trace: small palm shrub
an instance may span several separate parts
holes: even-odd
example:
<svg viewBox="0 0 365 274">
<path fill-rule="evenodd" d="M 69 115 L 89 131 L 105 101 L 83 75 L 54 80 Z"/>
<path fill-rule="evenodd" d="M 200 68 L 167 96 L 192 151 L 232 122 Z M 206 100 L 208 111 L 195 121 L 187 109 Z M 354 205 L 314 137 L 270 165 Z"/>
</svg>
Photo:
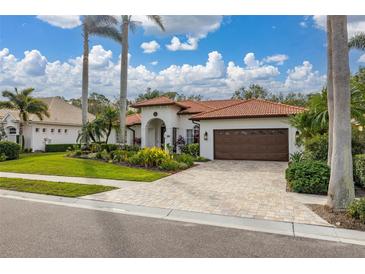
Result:
<svg viewBox="0 0 365 274">
<path fill-rule="evenodd" d="M 328 190 L 328 187 L 330 175 L 330 169 L 326 163 L 321 161 L 303 160 L 299 162 L 294 162 L 290 164 L 286 171 L 286 178 L 289 187 L 292 191 L 301 193 L 318 194 L 326 194 Z"/>
<path fill-rule="evenodd" d="M 365 198 L 362 198 L 358 200 L 354 200 L 349 206 L 347 210 L 347 213 L 353 218 L 358 219 L 362 222 L 365 223 Z"/>
<path fill-rule="evenodd" d="M 159 165 L 159 169 L 163 170 L 164 171 L 174 171 L 181 170 L 185 169 L 189 167 L 186 163 L 176 161 L 176 160 L 169 159 L 164 161 Z"/>
<path fill-rule="evenodd" d="M 21 147 L 17 144 L 13 142 L 5 141 L 0 141 L 0 154 L 4 154 L 6 156 L 6 160 L 10 160 L 17 159 L 19 158 L 20 148 Z"/>
<path fill-rule="evenodd" d="M 299 162 L 304 159 L 304 153 L 302 151 L 298 151 L 293 153 L 290 155 L 290 160 L 291 164 L 293 162 Z"/>
<path fill-rule="evenodd" d="M 189 167 L 191 167 L 194 163 L 194 157 L 188 154 L 175 154 L 173 158 L 178 162 L 180 162 L 184 163 Z"/>
<path fill-rule="evenodd" d="M 354 179 L 356 184 L 362 187 L 365 187 L 365 154 L 362 154 L 354 156 L 353 160 L 354 172 Z"/>
</svg>

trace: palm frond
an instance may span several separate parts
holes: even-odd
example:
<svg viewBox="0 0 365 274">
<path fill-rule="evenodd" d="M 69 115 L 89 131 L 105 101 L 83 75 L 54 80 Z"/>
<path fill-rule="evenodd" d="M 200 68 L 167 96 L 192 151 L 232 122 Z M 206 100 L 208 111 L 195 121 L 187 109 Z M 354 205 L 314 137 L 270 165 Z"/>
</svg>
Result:
<svg viewBox="0 0 365 274">
<path fill-rule="evenodd" d="M 365 50 L 365 33 L 359 33 L 350 39 L 350 40 L 348 44 L 349 48 L 353 48 L 356 49 Z"/>
<path fill-rule="evenodd" d="M 0 109 L 15 109 L 14 105 L 9 101 L 0 101 Z"/>
<path fill-rule="evenodd" d="M 109 26 L 95 26 L 89 33 L 92 35 L 103 36 L 101 37 L 109 38 L 119 43 L 123 42 L 122 41 L 122 37 L 121 33 L 117 30 L 117 28 Z"/>
<path fill-rule="evenodd" d="M 165 28 L 163 24 L 163 20 L 162 20 L 161 16 L 157 15 L 147 15 L 147 18 L 152 21 L 157 25 L 159 26 L 162 31 L 165 31 Z"/>
</svg>

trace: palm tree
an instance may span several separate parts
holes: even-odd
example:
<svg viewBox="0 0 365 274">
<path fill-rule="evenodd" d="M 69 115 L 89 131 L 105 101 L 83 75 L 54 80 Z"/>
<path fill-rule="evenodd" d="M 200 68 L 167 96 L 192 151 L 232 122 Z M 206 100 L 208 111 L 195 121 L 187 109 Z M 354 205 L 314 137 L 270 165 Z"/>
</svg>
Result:
<svg viewBox="0 0 365 274">
<path fill-rule="evenodd" d="M 365 50 L 365 33 L 359 33 L 350 39 L 350 40 L 348 44 L 349 46 L 349 48 L 359 49 L 361 50 Z"/>
<path fill-rule="evenodd" d="M 117 123 L 119 116 L 119 111 L 114 107 L 109 105 L 105 108 L 103 113 L 101 116 L 101 120 L 102 120 L 104 125 L 105 139 L 105 143 L 107 144 L 113 127 L 115 127 Z"/>
<path fill-rule="evenodd" d="M 333 60 L 332 53 L 332 37 L 331 24 L 331 20 L 329 20 L 329 16 L 327 16 L 327 72 L 327 98 L 328 120 L 328 147 L 327 162 L 330 167 L 331 165 L 332 152 L 333 142 L 333 110 L 334 106 L 333 95 L 333 68 L 332 64 Z"/>
<path fill-rule="evenodd" d="M 8 91 L 6 90 L 2 92 L 2 96 L 9 99 L 6 101 L 0 101 L 0 108 L 5 108 L 19 111 L 19 144 L 23 149 L 23 130 L 24 124 L 28 122 L 30 114 L 34 114 L 41 120 L 43 120 L 44 116 L 49 117 L 48 106 L 42 101 L 31 96 L 31 94 L 34 90 L 34 88 L 29 88 L 18 91 L 16 87 L 14 92 Z"/>
<path fill-rule="evenodd" d="M 129 28 L 133 31 L 136 27 L 138 23 L 137 21 L 132 21 L 132 15 L 122 15 L 121 18 L 122 19 L 121 26 L 122 40 L 121 69 L 120 92 L 119 106 L 120 110 L 120 141 L 123 145 L 125 142 L 126 114 L 127 104 L 127 91 L 128 69 L 128 46 Z M 157 15 L 147 15 L 147 18 L 153 22 L 158 26 L 159 26 L 161 30 L 165 30 L 161 17 Z"/>
<path fill-rule="evenodd" d="M 83 58 L 82 81 L 82 103 L 81 101 L 82 109 L 82 123 L 84 127 L 88 121 L 88 92 L 89 74 L 88 70 L 89 62 L 89 36 L 95 35 L 110 38 L 116 41 L 121 42 L 121 36 L 117 29 L 113 27 L 118 23 L 117 19 L 115 17 L 106 15 L 91 15 L 83 17 L 82 32 L 83 30 Z"/>
<path fill-rule="evenodd" d="M 345 210 L 355 197 L 354 190 L 351 143 L 351 113 L 350 104 L 351 100 L 350 87 L 350 75 L 348 49 L 347 16 L 340 16 L 329 16 L 331 37 L 332 52 L 333 92 L 334 101 L 333 118 L 333 143 L 331 165 L 331 172 L 328 193 L 327 205 L 335 210 Z"/>
</svg>

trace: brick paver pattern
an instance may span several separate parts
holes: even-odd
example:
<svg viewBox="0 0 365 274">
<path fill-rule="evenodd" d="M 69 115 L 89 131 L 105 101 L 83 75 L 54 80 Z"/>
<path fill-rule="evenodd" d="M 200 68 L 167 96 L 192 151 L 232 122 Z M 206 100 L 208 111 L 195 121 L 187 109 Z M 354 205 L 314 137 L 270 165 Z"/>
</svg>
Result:
<svg viewBox="0 0 365 274">
<path fill-rule="evenodd" d="M 293 196 L 286 192 L 285 170 L 288 163 L 280 162 L 242 161 L 211 161 L 197 166 L 151 183 L 123 182 L 118 190 L 86 196 L 83 198 L 155 207 L 177 209 L 199 212 L 264 219 L 323 225 L 330 225 Z"/>
</svg>

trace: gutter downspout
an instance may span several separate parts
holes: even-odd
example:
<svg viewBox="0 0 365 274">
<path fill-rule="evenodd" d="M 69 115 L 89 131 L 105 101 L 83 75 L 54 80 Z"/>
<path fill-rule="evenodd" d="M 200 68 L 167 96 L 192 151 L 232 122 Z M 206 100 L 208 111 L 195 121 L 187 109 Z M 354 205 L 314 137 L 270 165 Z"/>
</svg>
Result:
<svg viewBox="0 0 365 274">
<path fill-rule="evenodd" d="M 133 135 L 133 145 L 135 145 L 135 130 L 130 127 L 131 126 L 126 126 L 126 128 L 132 131 Z"/>
</svg>

